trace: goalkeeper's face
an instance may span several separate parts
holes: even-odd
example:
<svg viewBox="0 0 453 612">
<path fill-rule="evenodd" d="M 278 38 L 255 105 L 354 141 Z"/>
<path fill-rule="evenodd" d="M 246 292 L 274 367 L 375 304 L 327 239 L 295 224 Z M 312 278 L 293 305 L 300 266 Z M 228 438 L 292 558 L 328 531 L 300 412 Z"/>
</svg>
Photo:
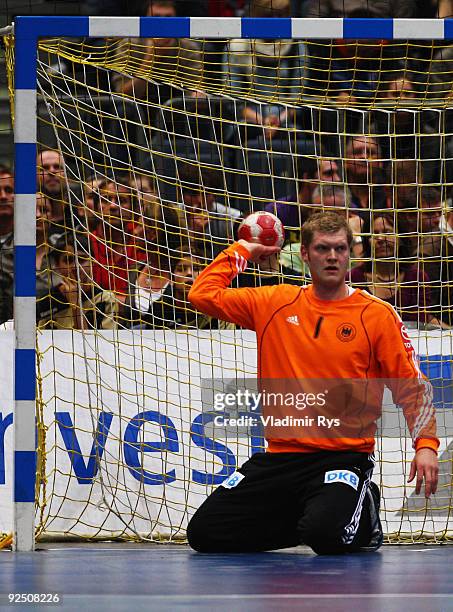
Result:
<svg viewBox="0 0 453 612">
<path fill-rule="evenodd" d="M 311 242 L 308 248 L 302 245 L 301 250 L 301 254 L 304 262 L 308 264 L 311 274 L 313 284 L 321 288 L 328 288 L 330 289 L 341 286 L 345 281 L 345 277 L 349 264 L 349 256 L 350 252 L 346 232 L 344 229 L 334 233 L 323 233 L 315 231 Z"/>
</svg>

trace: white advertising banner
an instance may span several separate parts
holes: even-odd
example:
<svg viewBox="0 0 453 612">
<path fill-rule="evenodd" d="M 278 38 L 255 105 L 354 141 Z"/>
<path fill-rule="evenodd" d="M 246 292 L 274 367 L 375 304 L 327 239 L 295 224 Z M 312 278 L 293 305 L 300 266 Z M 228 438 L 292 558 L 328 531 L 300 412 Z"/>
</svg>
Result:
<svg viewBox="0 0 453 612">
<path fill-rule="evenodd" d="M 202 388 L 206 380 L 252 379 L 256 372 L 255 336 L 247 331 L 198 332 L 125 331 L 90 333 L 66 331 L 47 331 L 39 334 L 39 383 L 42 389 L 46 435 L 37 437 L 40 456 L 44 457 L 41 488 L 42 520 L 47 534 L 100 537 L 140 534 L 183 535 L 188 518 L 212 489 L 221 482 L 263 444 L 258 431 L 255 437 L 223 438 L 209 434 L 209 416 L 202 409 Z M 413 496 L 406 483 L 412 450 L 410 440 L 396 436 L 378 442 L 385 459 L 377 469 L 374 478 L 383 488 L 385 500 L 383 511 L 384 529 L 389 532 L 446 529 L 451 501 L 450 480 L 441 488 L 428 519 L 423 496 Z M 13 337 L 11 331 L 1 331 L 0 352 L 3 356 L 0 374 L 0 531 L 12 531 L 13 365 Z M 452 369 L 452 335 L 435 332 L 423 335 L 411 331 L 412 340 L 423 364 L 429 354 L 438 378 L 442 377 L 443 362 Z M 440 429 L 442 445 L 440 451 L 450 457 L 448 433 L 445 427 Z M 451 463 L 445 465 L 446 475 L 451 473 Z M 401 512 L 404 502 L 410 512 Z"/>
</svg>

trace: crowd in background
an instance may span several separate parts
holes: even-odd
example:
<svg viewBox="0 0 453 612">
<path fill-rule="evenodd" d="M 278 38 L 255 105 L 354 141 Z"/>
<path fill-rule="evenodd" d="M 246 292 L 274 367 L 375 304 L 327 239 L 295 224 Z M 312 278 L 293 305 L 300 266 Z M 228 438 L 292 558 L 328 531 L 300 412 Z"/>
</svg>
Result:
<svg viewBox="0 0 453 612">
<path fill-rule="evenodd" d="M 187 300 L 189 289 L 202 268 L 234 239 L 242 216 L 240 211 L 216 201 L 215 180 L 208 170 L 188 164 L 180 170 L 180 201 L 173 204 L 161 202 L 149 177 L 125 174 L 106 179 L 88 178 L 78 189 L 73 185 L 69 198 L 62 156 L 56 150 L 41 150 L 38 156 L 38 193 L 36 209 L 36 263 L 37 319 L 40 327 L 85 329 L 144 328 L 153 329 L 224 328 L 229 326 L 196 312 Z M 342 183 L 343 169 L 337 162 L 321 158 L 309 172 L 310 178 L 302 177 L 296 201 L 269 203 L 266 208 L 276 213 L 290 230 L 281 255 L 273 257 L 259 267 L 250 269 L 236 280 L 239 286 L 256 286 L 286 282 L 303 285 L 309 282 L 309 272 L 300 259 L 296 228 L 320 207 L 330 208 L 347 217 L 354 233 L 351 256 L 353 264 L 348 280 L 353 286 L 361 288 L 396 306 L 404 320 L 418 324 L 448 327 L 453 324 L 453 211 L 442 199 L 440 190 L 430 186 L 402 186 L 396 203 L 392 198 L 396 191 L 387 187 L 383 196 L 383 206 L 376 209 L 354 205 L 352 191 Z M 13 252 L 14 187 L 12 170 L 2 165 L 0 172 L 0 321 L 9 321 L 13 316 L 14 271 Z M 355 172 L 360 174 L 360 164 L 371 165 L 373 147 L 369 137 L 360 137 L 359 149 L 365 141 L 364 156 L 356 158 Z"/>
<path fill-rule="evenodd" d="M 175 202 L 162 198 L 150 172 L 138 171 L 80 177 L 79 185 L 66 175 L 63 157 L 56 149 L 40 149 L 37 160 L 36 253 L 37 321 L 41 328 L 109 329 L 120 328 L 170 329 L 230 327 L 196 312 L 186 298 L 199 270 L 235 239 L 237 227 L 248 210 L 225 198 L 221 174 L 192 159 L 178 166 Z M 299 257 L 300 245 L 297 230 L 315 209 L 330 208 L 346 216 L 354 234 L 349 282 L 394 305 L 404 320 L 419 326 L 453 327 L 453 210 L 451 203 L 453 144 L 451 118 L 446 114 L 397 110 L 392 113 L 368 115 L 366 128 L 346 112 L 320 116 L 319 131 L 326 135 L 315 155 L 299 155 L 292 191 L 259 206 L 278 215 L 287 229 L 283 252 L 258 268 L 252 267 L 235 281 L 240 287 L 287 282 L 306 284 L 310 274 Z M 328 83 L 329 94 L 350 105 L 367 96 L 412 100 L 422 93 L 417 66 L 428 58 L 416 57 L 402 69 L 387 43 L 323 46 L 330 56 L 301 49 L 302 41 L 273 41 L 271 52 L 268 41 L 232 40 L 222 48 L 216 47 L 221 65 L 230 67 L 223 77 L 229 88 L 243 98 L 250 87 L 266 96 L 274 79 L 281 91 L 292 97 L 297 81 L 294 76 L 300 67 L 312 92 Z M 13 318 L 14 269 L 13 264 L 14 175 L 10 167 L 0 166 L 0 324 Z M 280 129 L 304 131 L 308 112 L 279 103 L 249 102 L 239 107 L 247 141 L 276 141 Z M 430 3 L 395 2 L 395 15 L 377 1 L 365 10 L 361 1 L 307 0 L 298 7 L 303 16 L 345 16 L 401 17 L 424 16 Z M 148 39 L 141 61 L 187 62 L 187 69 L 203 72 L 203 55 L 195 40 Z M 240 14 L 249 9 L 252 16 L 288 16 L 295 13 L 288 0 L 253 0 L 249 8 L 240 2 L 208 3 L 211 13 L 215 4 L 222 15 Z M 112 82 L 119 93 L 163 101 L 181 94 L 170 85 L 163 89 L 140 78 L 121 76 Z M 451 83 L 448 46 L 438 52 L 438 73 L 431 71 L 431 84 L 437 92 Z M 179 6 L 172 0 L 148 0 L 143 14 L 165 17 L 177 15 Z M 452 13 L 449 0 L 436 5 L 441 17 Z M 382 91 L 377 73 L 378 64 L 380 76 L 386 67 L 391 75 Z M 294 58 L 317 57 L 311 65 L 294 66 Z M 328 125 L 342 116 L 345 125 Z M 343 141 L 332 135 L 344 129 Z M 194 99 L 204 94 L 194 90 Z"/>
<path fill-rule="evenodd" d="M 401 0 L 397 2 L 389 0 L 296 0 L 291 5 L 291 16 L 296 17 L 350 17 L 350 12 L 359 9 L 368 11 L 368 16 L 373 18 L 384 17 L 417 18 L 443 18 L 453 16 L 452 0 Z M 250 8 L 246 0 L 174 0 L 178 16 L 238 17 L 251 15 Z M 130 16 L 143 14 L 143 0 L 86 0 L 81 5 L 85 14 L 90 15 L 125 15 Z M 271 16 L 277 16 L 278 0 L 270 4 L 273 11 Z M 269 6 L 268 0 L 262 0 L 261 5 Z"/>
</svg>

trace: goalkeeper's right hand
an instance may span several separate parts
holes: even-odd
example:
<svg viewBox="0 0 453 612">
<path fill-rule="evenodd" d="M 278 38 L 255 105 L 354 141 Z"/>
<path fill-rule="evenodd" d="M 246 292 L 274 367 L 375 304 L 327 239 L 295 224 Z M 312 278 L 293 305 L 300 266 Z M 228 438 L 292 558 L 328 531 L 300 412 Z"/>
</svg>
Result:
<svg viewBox="0 0 453 612">
<path fill-rule="evenodd" d="M 259 243 L 255 243 L 249 242 L 243 239 L 241 239 L 237 242 L 248 250 L 250 254 L 249 261 L 253 263 L 258 263 L 262 262 L 266 260 L 273 255 L 279 253 L 281 250 L 281 248 L 277 246 L 265 246 Z"/>
</svg>

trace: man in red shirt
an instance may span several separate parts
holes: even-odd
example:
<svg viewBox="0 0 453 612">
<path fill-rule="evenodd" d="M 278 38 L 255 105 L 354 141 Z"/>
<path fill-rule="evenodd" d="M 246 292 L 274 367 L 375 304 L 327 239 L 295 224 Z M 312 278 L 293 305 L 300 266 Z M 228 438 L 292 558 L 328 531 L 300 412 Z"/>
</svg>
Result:
<svg viewBox="0 0 453 612">
<path fill-rule="evenodd" d="M 345 282 L 352 236 L 346 220 L 334 212 L 314 214 L 303 226 L 301 256 L 310 269 L 313 284 L 303 287 L 284 285 L 256 288 L 228 289 L 234 277 L 246 268 L 248 261 L 259 262 L 279 249 L 240 241 L 227 248 L 199 276 L 188 295 L 192 304 L 204 313 L 254 330 L 257 335 L 258 357 L 258 381 L 309 381 L 316 379 L 328 381 L 363 381 L 374 390 L 365 397 L 381 407 L 385 380 L 389 381 L 395 404 L 402 406 L 416 452 L 411 468 L 409 481 L 417 477 L 415 492 L 419 493 L 424 479 L 427 498 L 436 491 L 438 474 L 436 426 L 430 385 L 422 376 L 411 344 L 401 321 L 392 306 L 365 292 L 349 288 Z M 382 544 L 383 536 L 379 516 L 379 490 L 371 480 L 373 468 L 374 429 L 348 430 L 338 436 L 317 436 L 313 429 L 293 428 L 294 436 L 279 436 L 276 427 L 266 431 L 268 452 L 256 454 L 215 490 L 196 512 L 188 526 L 188 543 L 200 552 L 240 552 L 278 549 L 305 543 L 320 555 L 375 550 Z M 353 410 L 350 398 L 344 397 L 344 404 L 332 406 L 342 416 Z"/>
</svg>

